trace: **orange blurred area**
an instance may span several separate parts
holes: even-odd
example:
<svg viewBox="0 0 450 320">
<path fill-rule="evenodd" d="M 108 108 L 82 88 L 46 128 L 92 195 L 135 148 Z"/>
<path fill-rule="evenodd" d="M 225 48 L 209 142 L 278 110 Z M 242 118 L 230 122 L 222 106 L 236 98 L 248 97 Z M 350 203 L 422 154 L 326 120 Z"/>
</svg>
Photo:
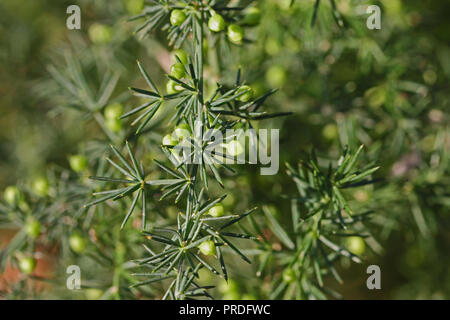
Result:
<svg viewBox="0 0 450 320">
<path fill-rule="evenodd" d="M 22 273 L 17 266 L 12 264 L 11 260 L 8 261 L 4 272 L 0 273 L 0 292 L 10 293 L 14 285 L 21 281 L 27 281 L 27 286 L 37 293 L 50 289 L 51 286 L 48 282 L 39 280 L 38 278 L 47 279 L 51 278 L 54 269 L 57 251 L 57 247 L 51 247 L 38 245 L 34 254 L 36 261 L 36 268 L 30 276 L 27 276 Z M 4 248 L 14 236 L 17 231 L 13 230 L 0 230 L 0 248 Z"/>
</svg>

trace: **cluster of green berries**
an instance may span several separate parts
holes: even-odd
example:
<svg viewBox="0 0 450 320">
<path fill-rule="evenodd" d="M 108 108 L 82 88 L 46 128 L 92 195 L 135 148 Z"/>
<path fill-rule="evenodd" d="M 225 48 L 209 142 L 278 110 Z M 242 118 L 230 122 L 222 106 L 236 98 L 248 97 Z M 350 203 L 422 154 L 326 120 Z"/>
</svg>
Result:
<svg viewBox="0 0 450 320">
<path fill-rule="evenodd" d="M 237 44 L 241 44 L 244 37 L 244 29 L 240 26 L 236 24 L 230 24 L 227 28 L 227 35 L 230 42 Z M 219 14 L 215 13 L 209 18 L 208 22 L 208 26 L 211 31 L 216 32 L 216 33 L 221 32 L 225 29 L 226 25 L 225 19 Z"/>
<path fill-rule="evenodd" d="M 212 256 L 216 254 L 216 248 L 215 244 L 213 240 L 207 240 L 203 242 L 198 246 L 200 252 L 206 256 Z M 213 217 L 220 217 L 224 215 L 224 209 L 223 205 L 219 204 L 216 204 L 208 210 L 208 214 Z"/>
<path fill-rule="evenodd" d="M 230 24 L 227 28 L 227 36 L 230 42 L 237 44 L 241 44 L 244 38 L 245 33 L 243 28 L 237 24 Z M 218 13 L 214 13 L 208 20 L 208 26 L 210 30 L 217 33 L 224 31 L 226 26 L 226 22 L 224 18 Z M 261 16 L 260 10 L 256 7 L 249 7 L 244 13 L 244 17 L 242 23 L 246 25 L 254 25 L 258 24 Z"/>
<path fill-rule="evenodd" d="M 186 74 L 185 67 L 188 63 L 188 55 L 184 50 L 180 49 L 176 50 L 172 53 L 173 55 L 174 64 L 170 68 L 170 75 L 175 78 L 179 79 L 184 78 Z M 166 89 L 168 94 L 175 94 L 183 90 L 183 88 L 173 80 L 169 80 L 166 85 Z"/>
<path fill-rule="evenodd" d="M 208 20 L 208 27 L 211 31 L 216 33 L 224 31 L 226 27 L 227 35 L 229 41 L 235 44 L 241 44 L 244 38 L 245 33 L 243 28 L 239 25 L 234 23 L 228 25 L 222 15 L 214 12 Z M 247 25 L 254 25 L 258 24 L 260 20 L 261 14 L 260 10 L 256 7 L 250 7 L 244 11 L 244 16 L 242 20 L 242 24 Z M 174 26 L 180 26 L 184 23 L 187 18 L 186 13 L 182 10 L 176 9 L 171 12 L 170 17 L 170 23 Z"/>
<path fill-rule="evenodd" d="M 168 134 L 164 136 L 162 140 L 162 144 L 165 146 L 175 146 L 187 138 L 191 136 L 191 132 L 189 126 L 186 124 L 179 124 L 174 130 L 171 134 Z"/>
</svg>

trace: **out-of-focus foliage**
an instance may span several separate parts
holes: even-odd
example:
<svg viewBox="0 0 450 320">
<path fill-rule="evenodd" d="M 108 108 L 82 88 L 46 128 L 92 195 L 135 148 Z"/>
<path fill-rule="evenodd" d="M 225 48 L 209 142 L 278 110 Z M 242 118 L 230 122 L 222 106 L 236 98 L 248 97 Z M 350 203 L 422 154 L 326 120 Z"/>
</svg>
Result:
<svg viewBox="0 0 450 320">
<path fill-rule="evenodd" d="M 354 151 L 363 143 L 367 151 L 360 156 L 365 165 L 375 162 L 381 167 L 374 176 L 376 183 L 344 190 L 344 198 L 353 212 L 372 212 L 368 225 L 371 234 L 367 238 L 347 237 L 339 240 L 341 245 L 361 256 L 362 263 L 354 266 L 346 257 L 334 265 L 343 281 L 342 286 L 332 277 L 324 277 L 327 297 L 333 297 L 331 290 L 339 292 L 345 298 L 401 298 L 450 299 L 450 266 L 449 131 L 448 123 L 450 62 L 448 1 L 352 0 L 321 1 L 312 24 L 316 0 L 257 0 L 261 13 L 260 25 L 246 28 L 245 49 L 239 49 L 212 35 L 205 43 L 205 91 L 218 81 L 233 85 L 238 69 L 243 66 L 243 76 L 258 97 L 274 87 L 281 89 L 266 102 L 269 112 L 293 112 L 292 116 L 265 120 L 254 127 L 280 128 L 280 172 L 275 176 L 260 176 L 256 167 L 239 166 L 237 176 L 224 172 L 223 183 L 228 196 L 223 200 L 226 214 L 234 214 L 255 206 L 262 207 L 255 219 L 269 245 L 242 243 L 254 263 L 250 265 L 238 259 L 226 259 L 230 278 L 228 285 L 211 277 L 209 271 L 200 269 L 200 285 L 217 284 L 212 296 L 233 299 L 270 298 L 278 284 L 280 298 L 304 298 L 289 281 L 300 276 L 291 272 L 293 243 L 298 228 L 293 221 L 292 197 L 300 197 L 293 168 L 286 173 L 285 161 L 295 167 L 314 147 L 321 170 L 337 160 L 346 145 Z M 91 181 L 88 176 L 112 176 L 115 170 L 104 159 L 111 154 L 108 144 L 120 145 L 127 140 L 133 145 L 137 139 L 131 118 L 109 123 L 105 116 L 107 107 L 119 103 L 126 112 L 145 102 L 128 94 L 127 86 L 142 88 L 145 84 L 135 63 L 136 58 L 145 65 L 158 88 L 166 86 L 165 74 L 174 61 L 163 32 L 132 35 L 140 23 L 127 22 L 126 18 L 141 13 L 142 5 L 138 0 L 78 1 L 82 11 L 82 29 L 70 31 L 65 28 L 67 1 L 33 0 L 23 4 L 13 0 L 3 0 L 0 6 L 0 133 L 0 239 L 3 249 L 0 258 L 6 271 L 0 279 L 0 290 L 3 297 L 68 298 L 161 298 L 166 288 L 160 283 L 149 286 L 129 287 L 140 280 L 131 276 L 133 264 L 127 261 L 147 256 L 148 251 L 142 247 L 141 216 L 134 213 L 121 232 L 120 226 L 133 198 L 84 208 L 93 193 L 109 189 Z M 136 158 L 141 160 L 151 179 L 158 177 L 158 168 L 152 160 L 164 158 L 159 146 L 169 127 L 172 108 L 161 108 L 140 134 Z M 148 196 L 155 200 L 149 206 L 149 220 L 156 225 L 172 225 L 185 207 L 168 201 L 157 202 L 162 193 L 151 189 Z M 83 290 L 71 291 L 65 288 L 66 267 L 73 264 L 81 265 Z M 369 291 L 366 287 L 366 266 L 378 264 L 382 272 L 382 290 Z M 373 4 L 380 5 L 382 14 L 381 30 L 367 30 L 365 7 Z M 34 281 L 16 270 L 25 257 L 34 254 L 38 262 L 34 276 L 48 280 Z M 31 216 L 40 223 L 40 231 L 33 237 Z M 217 185 L 210 185 L 211 194 L 219 197 L 224 191 Z M 324 297 L 320 291 L 306 298 Z M 18 193 L 6 187 L 18 186 Z M 86 165 L 82 159 L 72 155 L 86 156 Z M 317 272 L 311 279 L 321 281 Z M 254 228 L 252 222 L 243 228 Z M 69 85 L 60 79 L 70 79 Z"/>
</svg>

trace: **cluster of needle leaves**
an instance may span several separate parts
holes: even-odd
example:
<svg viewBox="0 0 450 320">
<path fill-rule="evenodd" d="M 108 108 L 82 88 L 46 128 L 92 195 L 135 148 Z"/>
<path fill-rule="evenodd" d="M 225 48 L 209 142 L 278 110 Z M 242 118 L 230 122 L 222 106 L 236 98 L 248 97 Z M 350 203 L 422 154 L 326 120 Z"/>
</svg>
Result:
<svg viewBox="0 0 450 320">
<path fill-rule="evenodd" d="M 90 207 L 106 201 L 115 201 L 130 196 L 132 201 L 122 221 L 123 229 L 139 202 L 142 210 L 142 221 L 141 225 L 145 238 L 155 245 L 162 245 L 161 252 L 157 253 L 147 245 L 144 246 L 150 257 L 137 260 L 136 265 L 146 271 L 135 275 L 146 279 L 132 285 L 138 287 L 158 281 L 170 280 L 163 298 L 181 299 L 203 296 L 210 297 L 208 292 L 209 286 L 201 287 L 197 282 L 199 269 L 204 268 L 227 280 L 228 274 L 223 255 L 223 248 L 228 248 L 247 262 L 251 262 L 230 239 L 257 239 L 249 233 L 236 233 L 228 230 L 257 209 L 252 209 L 242 214 L 236 214 L 217 217 L 208 216 L 208 210 L 223 200 L 225 196 L 215 199 L 205 200 L 211 176 L 222 188 L 223 184 L 219 170 L 223 168 L 235 172 L 232 168 L 220 162 L 215 156 L 225 157 L 229 155 L 219 153 L 212 156 L 203 152 L 215 142 L 198 141 L 195 136 L 186 137 L 187 142 L 195 146 L 199 146 L 201 161 L 197 163 L 191 163 L 172 156 L 172 146 L 161 146 L 172 167 L 155 159 L 156 166 L 169 178 L 162 177 L 155 180 L 147 179 L 143 165 L 139 164 L 127 141 L 126 148 L 129 159 L 112 145 L 113 152 L 119 161 L 107 160 L 120 176 L 91 176 L 91 179 L 121 186 L 110 190 L 95 192 L 96 199 L 85 205 Z M 211 128 L 222 131 L 238 126 L 252 129 L 252 121 L 286 115 L 287 113 L 270 114 L 260 109 L 267 98 L 273 94 L 275 90 L 270 91 L 262 96 L 244 100 L 238 99 L 247 93 L 242 89 L 241 70 L 237 74 L 236 81 L 232 87 L 219 84 L 211 97 L 206 97 L 204 86 L 203 72 L 204 64 L 202 51 L 207 24 L 205 22 L 211 10 L 221 10 L 227 12 L 227 17 L 231 19 L 234 11 L 236 20 L 245 7 L 225 7 L 229 1 L 184 2 L 183 6 L 174 1 L 152 1 L 137 18 L 150 17 L 139 30 L 149 32 L 162 24 L 162 30 L 168 29 L 163 23 L 171 10 L 182 8 L 189 16 L 182 25 L 168 30 L 169 45 L 179 46 L 187 36 L 192 37 L 193 43 L 192 55 L 188 56 L 187 63 L 183 63 L 180 57 L 176 56 L 177 63 L 183 65 L 184 75 L 181 79 L 168 74 L 168 79 L 178 85 L 178 93 L 163 94 L 157 87 L 142 64 L 138 61 L 138 67 L 149 89 L 129 88 L 132 94 L 145 100 L 145 103 L 123 114 L 122 118 L 135 117 L 131 125 L 139 124 L 136 130 L 136 135 L 141 134 L 158 110 L 169 101 L 175 101 L 175 110 L 171 121 L 174 126 L 182 124 L 188 127 L 190 132 L 198 130 L 204 133 Z M 175 228 L 147 225 L 149 196 L 156 190 L 163 193 L 160 199 L 175 197 L 174 202 L 185 201 L 185 209 L 177 215 L 177 224 Z M 208 259 L 199 252 L 199 244 L 214 242 L 215 253 L 220 269 L 220 273 Z"/>
<path fill-rule="evenodd" d="M 337 298 L 342 298 L 338 293 L 324 286 L 324 276 L 332 275 L 340 284 L 343 280 L 333 265 L 342 257 L 361 264 L 362 259 L 347 249 L 342 240 L 349 237 L 368 238 L 370 234 L 363 223 L 371 218 L 372 211 L 354 213 L 350 207 L 344 194 L 349 189 L 371 184 L 377 182 L 370 177 L 379 167 L 370 165 L 361 170 L 357 168 L 358 160 L 363 149 L 362 145 L 358 150 L 352 152 L 346 148 L 335 168 L 331 163 L 325 169 L 320 165 L 314 151 L 307 161 L 300 162 L 296 169 L 287 164 L 287 173 L 293 180 L 297 188 L 298 194 L 294 196 L 287 196 L 291 203 L 292 228 L 283 227 L 267 206 L 263 208 L 267 223 L 272 233 L 280 242 L 282 247 L 275 251 L 273 243 L 264 237 L 259 245 L 262 252 L 262 261 L 257 275 L 262 276 L 272 263 L 277 268 L 281 269 L 279 276 L 274 276 L 273 285 L 274 289 L 270 294 L 270 299 L 326 299 L 328 295 Z M 252 219 L 255 229 L 262 233 L 262 228 Z"/>
</svg>

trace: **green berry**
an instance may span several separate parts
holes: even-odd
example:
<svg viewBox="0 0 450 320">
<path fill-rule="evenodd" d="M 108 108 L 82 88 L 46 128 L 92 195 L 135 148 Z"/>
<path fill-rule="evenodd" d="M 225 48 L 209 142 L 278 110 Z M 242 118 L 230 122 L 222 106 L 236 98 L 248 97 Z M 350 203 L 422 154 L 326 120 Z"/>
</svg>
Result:
<svg viewBox="0 0 450 320">
<path fill-rule="evenodd" d="M 252 88 L 250 86 L 246 85 L 244 85 L 239 88 L 236 93 L 238 94 L 243 93 L 242 95 L 236 99 L 242 102 L 247 102 L 252 98 L 254 93 Z"/>
<path fill-rule="evenodd" d="M 259 8 L 255 7 L 251 7 L 247 9 L 246 9 L 244 13 L 244 16 L 243 23 L 250 25 L 255 25 L 259 24 L 261 17 L 261 12 Z"/>
<path fill-rule="evenodd" d="M 296 281 L 296 277 L 294 269 L 288 268 L 284 270 L 282 274 L 282 280 L 286 283 L 292 283 Z"/>
<path fill-rule="evenodd" d="M 4 194 L 4 198 L 6 202 L 10 205 L 15 205 L 21 200 L 22 196 L 21 192 L 19 190 L 16 186 L 9 186 L 5 189 Z"/>
<path fill-rule="evenodd" d="M 189 125 L 185 124 L 181 124 L 177 126 L 173 132 L 173 137 L 179 141 L 181 141 L 191 136 L 190 128 Z"/>
<path fill-rule="evenodd" d="M 182 87 L 178 85 L 175 81 L 171 80 L 169 80 L 166 85 L 166 89 L 168 94 L 175 94 L 181 91 L 182 91 Z"/>
<path fill-rule="evenodd" d="M 113 103 L 115 104 L 109 105 L 107 106 L 104 111 L 105 119 L 105 124 L 108 129 L 115 133 L 119 132 L 122 128 L 122 120 L 120 120 L 121 115 L 122 117 L 123 112 L 123 108 L 122 104 L 118 103 Z"/>
<path fill-rule="evenodd" d="M 281 87 L 285 84 L 287 76 L 284 67 L 275 65 L 269 68 L 266 73 L 266 79 L 269 85 L 273 87 Z"/>
<path fill-rule="evenodd" d="M 183 64 L 181 63 L 174 63 L 170 68 L 170 75 L 178 79 L 183 78 L 185 75 L 185 69 Z"/>
<path fill-rule="evenodd" d="M 125 5 L 127 10 L 130 14 L 136 15 L 140 13 L 143 10 L 144 6 L 144 0 L 127 0 Z"/>
<path fill-rule="evenodd" d="M 34 258 L 30 257 L 21 257 L 19 261 L 19 267 L 22 272 L 28 275 L 30 275 L 35 269 L 36 265 L 36 261 Z"/>
<path fill-rule="evenodd" d="M 219 14 L 213 14 L 210 18 L 208 22 L 208 26 L 211 31 L 216 32 L 220 32 L 224 30 L 225 26 L 225 21 L 223 17 Z"/>
<path fill-rule="evenodd" d="M 170 23 L 174 26 L 180 26 L 186 19 L 186 15 L 182 10 L 176 9 L 172 11 L 170 17 Z"/>
<path fill-rule="evenodd" d="M 336 125 L 334 124 L 328 124 L 323 128 L 322 133 L 323 137 L 328 140 L 333 140 L 338 137 L 338 129 Z"/>
<path fill-rule="evenodd" d="M 201 252 L 201 253 L 207 256 L 211 256 L 215 254 L 216 252 L 216 247 L 214 241 L 210 240 L 208 240 L 203 242 L 198 246 Z"/>
<path fill-rule="evenodd" d="M 75 233 L 70 236 L 69 241 L 70 248 L 75 252 L 79 254 L 83 253 L 85 251 L 87 244 L 87 240 L 82 236 L 78 233 Z"/>
<path fill-rule="evenodd" d="M 239 141 L 233 140 L 226 145 L 227 153 L 233 157 L 242 154 L 244 151 L 244 149 L 242 145 Z"/>
<path fill-rule="evenodd" d="M 184 50 L 180 49 L 179 49 L 172 52 L 174 58 L 174 62 L 178 62 L 176 58 L 174 57 L 178 57 L 178 58 L 183 64 L 187 64 L 188 62 L 188 56 L 187 54 Z"/>
<path fill-rule="evenodd" d="M 103 295 L 103 291 L 99 289 L 94 288 L 90 288 L 85 290 L 86 299 L 89 300 L 99 300 Z"/>
<path fill-rule="evenodd" d="M 178 141 L 173 138 L 172 135 L 173 134 L 168 134 L 164 136 L 162 140 L 162 144 L 166 146 L 173 146 L 177 145 Z"/>
<path fill-rule="evenodd" d="M 222 298 L 224 299 L 222 300 L 241 300 L 241 297 L 239 293 L 237 292 L 228 292 L 224 294 Z"/>
<path fill-rule="evenodd" d="M 112 38 L 112 30 L 109 26 L 97 23 L 93 23 L 89 28 L 88 31 L 88 35 L 91 41 L 95 44 L 106 44 L 110 42 Z"/>
<path fill-rule="evenodd" d="M 38 221 L 33 218 L 30 218 L 27 222 L 25 226 L 25 231 L 27 235 L 31 238 L 35 239 L 36 238 L 40 235 L 41 229 L 41 225 Z"/>
<path fill-rule="evenodd" d="M 241 44 L 244 37 L 244 30 L 240 26 L 235 24 L 231 24 L 228 28 L 227 36 L 231 42 L 237 44 Z"/>
<path fill-rule="evenodd" d="M 83 155 L 72 155 L 74 156 L 70 156 L 69 161 L 71 169 L 75 171 L 76 172 L 81 172 L 85 170 L 87 166 L 87 158 Z"/>
<path fill-rule="evenodd" d="M 213 217 L 220 217 L 224 215 L 224 208 L 222 204 L 217 204 L 215 205 L 209 209 L 208 214 L 212 216 Z"/>
<path fill-rule="evenodd" d="M 356 255 L 362 255 L 365 251 L 365 244 L 364 240 L 360 237 L 359 237 L 353 236 L 355 237 L 349 237 L 346 242 L 347 248 L 350 252 Z"/>
<path fill-rule="evenodd" d="M 231 279 L 229 279 L 227 283 L 227 281 L 221 281 L 218 287 L 219 292 L 220 292 L 223 294 L 230 292 L 235 292 L 239 294 L 239 285 L 235 280 Z"/>
<path fill-rule="evenodd" d="M 229 279 L 228 282 L 224 281 L 219 284 L 218 288 L 219 292 L 223 294 L 223 295 L 222 299 L 227 300 L 241 300 L 239 284 L 235 281 L 233 279 Z"/>
<path fill-rule="evenodd" d="M 380 107 L 385 103 L 387 96 L 387 91 L 385 87 L 383 86 L 376 86 L 378 87 L 373 87 L 369 89 L 365 92 L 364 97 L 367 101 L 369 106 L 375 108 Z"/>
<path fill-rule="evenodd" d="M 122 121 L 119 119 L 106 118 L 105 124 L 108 129 L 115 133 L 119 132 L 122 128 Z"/>
<path fill-rule="evenodd" d="M 115 120 L 120 118 L 123 114 L 123 108 L 122 104 L 118 103 L 114 103 L 114 104 L 109 105 L 105 108 L 104 113 L 106 119 L 113 119 Z"/>
<path fill-rule="evenodd" d="M 281 45 L 277 38 L 273 37 L 268 37 L 265 42 L 265 50 L 268 54 L 272 56 L 276 56 L 280 52 L 281 48 Z"/>
<path fill-rule="evenodd" d="M 34 179 L 32 183 L 32 188 L 34 192 L 38 195 L 42 197 L 44 197 L 48 195 L 49 187 L 49 183 L 46 177 L 39 177 L 35 179 Z"/>
</svg>

